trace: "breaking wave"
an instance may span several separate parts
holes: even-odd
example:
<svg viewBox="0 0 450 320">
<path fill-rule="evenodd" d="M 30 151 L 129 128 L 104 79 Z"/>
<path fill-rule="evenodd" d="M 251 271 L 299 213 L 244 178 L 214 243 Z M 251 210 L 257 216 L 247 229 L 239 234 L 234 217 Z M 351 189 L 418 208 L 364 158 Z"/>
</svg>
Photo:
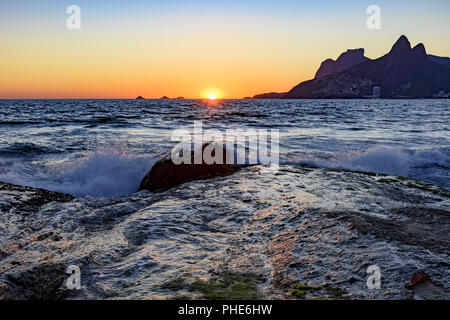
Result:
<svg viewBox="0 0 450 320">
<path fill-rule="evenodd" d="M 297 163 L 326 168 L 353 170 L 356 171 L 368 171 L 416 178 L 440 184 L 449 188 L 449 180 L 448 171 L 450 168 L 450 149 L 446 148 L 426 150 L 408 150 L 382 146 L 377 146 L 366 150 L 360 151 L 353 151 L 346 153 L 341 153 L 330 159 L 323 159 L 307 156 L 298 158 L 294 161 L 284 161 L 284 163 Z"/>
<path fill-rule="evenodd" d="M 14 161 L 0 161 L 0 181 L 70 194 L 76 197 L 92 196 L 97 197 L 113 197 L 131 194 L 138 191 L 139 185 L 145 175 L 161 155 L 145 156 L 131 153 L 123 146 L 118 146 L 111 148 L 101 148 L 96 151 L 91 151 L 78 158 L 59 162 L 45 163 L 23 162 L 18 164 Z M 304 156 L 289 160 L 281 160 L 281 164 L 304 164 L 317 167 L 352 170 L 357 171 L 366 171 L 411 177 L 441 185 L 446 188 L 450 188 L 450 180 L 448 174 L 450 167 L 450 148 L 415 151 L 378 146 L 365 150 L 336 154 L 333 158 L 323 159 L 316 156 Z"/>
<path fill-rule="evenodd" d="M 156 158 L 128 153 L 124 147 L 116 147 L 112 148 L 102 148 L 96 151 L 91 151 L 79 158 L 56 163 L 24 164 L 25 163 L 15 165 L 11 162 L 0 163 L 0 181 L 70 194 L 76 197 L 90 196 L 99 197 L 111 197 L 125 195 L 136 192 L 142 179 L 155 162 Z"/>
</svg>

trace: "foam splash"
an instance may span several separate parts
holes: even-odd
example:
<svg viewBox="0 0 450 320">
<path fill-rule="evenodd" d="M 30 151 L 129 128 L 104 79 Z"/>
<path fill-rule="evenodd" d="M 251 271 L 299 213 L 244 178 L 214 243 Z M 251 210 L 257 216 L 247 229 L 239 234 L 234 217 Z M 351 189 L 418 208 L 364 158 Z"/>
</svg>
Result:
<svg viewBox="0 0 450 320">
<path fill-rule="evenodd" d="M 130 194 L 137 192 L 140 183 L 143 178 L 157 160 L 156 158 L 132 154 L 121 147 L 113 148 L 102 148 L 96 151 L 91 151 L 79 158 L 74 160 L 42 165 L 31 164 L 27 164 L 20 166 L 9 167 L 0 171 L 0 181 L 6 182 L 70 194 L 76 197 L 90 196 L 97 197 L 112 197 Z"/>
<path fill-rule="evenodd" d="M 409 152 L 385 147 L 374 147 L 367 150 L 361 151 L 352 151 L 346 154 L 341 154 L 335 159 L 331 160 L 331 167 L 335 168 L 344 169 L 367 171 L 390 174 L 402 175 L 406 176 L 410 170 L 411 166 L 411 155 Z"/>
<path fill-rule="evenodd" d="M 331 159 L 320 159 L 316 157 L 301 157 L 293 161 L 283 161 L 283 163 L 294 163 L 305 164 L 325 168 L 342 169 L 358 171 L 366 171 L 419 178 L 423 178 L 423 176 L 433 177 L 433 173 L 439 176 L 442 170 L 446 172 L 450 167 L 450 149 L 413 150 L 397 149 L 391 147 L 377 146 L 364 150 L 338 154 Z"/>
<path fill-rule="evenodd" d="M 0 181 L 70 194 L 76 197 L 92 196 L 97 197 L 111 197 L 127 195 L 137 192 L 140 183 L 145 175 L 161 156 L 156 155 L 152 156 L 144 156 L 131 153 L 123 146 L 118 146 L 111 148 L 102 148 L 96 151 L 90 151 L 77 159 L 54 163 L 41 163 L 9 161 L 0 161 Z M 438 184 L 446 188 L 450 188 L 450 180 L 447 173 L 450 168 L 450 149 L 447 148 L 415 151 L 379 146 L 364 150 L 337 154 L 331 159 L 321 159 L 313 156 L 281 161 L 281 164 L 303 164 L 325 168 L 345 169 L 359 171 L 366 171 L 411 177 Z"/>
</svg>

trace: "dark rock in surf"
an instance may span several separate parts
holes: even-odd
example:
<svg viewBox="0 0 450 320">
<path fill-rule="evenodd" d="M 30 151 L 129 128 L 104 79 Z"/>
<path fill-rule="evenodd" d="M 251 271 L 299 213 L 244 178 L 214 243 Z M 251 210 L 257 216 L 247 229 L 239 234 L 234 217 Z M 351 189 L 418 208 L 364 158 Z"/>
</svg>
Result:
<svg viewBox="0 0 450 320">
<path fill-rule="evenodd" d="M 135 99 L 138 100 L 145 100 L 145 98 L 141 96 L 139 96 Z"/>
<path fill-rule="evenodd" d="M 155 164 L 147 175 L 146 175 L 141 183 L 139 190 L 144 190 L 155 191 L 168 189 L 188 181 L 203 179 L 219 176 L 225 176 L 230 175 L 239 169 L 239 166 L 232 164 L 227 164 L 226 159 L 227 151 L 223 148 L 223 153 L 222 164 L 212 163 L 214 164 L 209 164 L 205 163 L 202 156 L 202 164 L 194 164 L 194 155 L 201 150 L 191 151 L 190 160 L 190 164 L 183 163 L 178 165 L 173 162 L 170 155 L 167 156 Z M 212 144 L 206 143 L 202 145 L 202 154 L 204 154 L 205 149 Z M 215 156 L 215 151 L 212 151 L 210 155 Z"/>
<path fill-rule="evenodd" d="M 410 282 L 406 284 L 406 287 L 409 289 L 413 289 L 413 287 L 425 281 L 429 280 L 429 275 L 426 273 L 422 272 L 418 272 L 413 275 Z"/>
</svg>

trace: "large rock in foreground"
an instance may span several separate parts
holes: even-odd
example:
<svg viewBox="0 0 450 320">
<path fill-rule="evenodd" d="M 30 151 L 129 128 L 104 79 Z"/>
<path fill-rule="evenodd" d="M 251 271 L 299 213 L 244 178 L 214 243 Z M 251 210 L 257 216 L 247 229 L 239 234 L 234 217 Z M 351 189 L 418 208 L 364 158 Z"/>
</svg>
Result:
<svg viewBox="0 0 450 320">
<path fill-rule="evenodd" d="M 155 164 L 150 171 L 144 178 L 140 186 L 139 191 L 144 190 L 155 191 L 168 189 L 188 181 L 209 178 L 219 176 L 227 176 L 238 170 L 239 166 L 232 164 L 226 164 L 226 150 L 223 148 L 223 153 L 222 164 L 206 164 L 202 158 L 202 164 L 194 164 L 194 160 L 195 152 L 192 150 L 190 158 L 191 159 L 190 164 L 185 164 L 183 163 L 178 165 L 173 162 L 170 155 L 167 156 Z M 202 149 L 202 155 L 205 150 L 211 144 L 203 144 Z M 213 150 L 211 156 L 215 155 Z"/>
<path fill-rule="evenodd" d="M 366 172 L 316 168 L 282 164 L 276 172 L 258 165 L 244 168 L 232 176 L 189 184 L 189 188 L 180 188 L 166 193 L 143 193 L 111 198 L 77 198 L 67 204 L 64 195 L 52 195 L 37 189 L 0 184 L 0 299 L 180 299 L 288 299 L 450 299 L 449 243 L 450 239 L 450 191 L 412 179 Z M 67 288 L 67 266 L 78 265 L 81 271 L 81 290 Z M 375 265 L 381 269 L 381 289 L 369 289 L 366 284 L 371 274 L 366 272 Z M 61 201 L 50 201 L 60 196 Z"/>
</svg>

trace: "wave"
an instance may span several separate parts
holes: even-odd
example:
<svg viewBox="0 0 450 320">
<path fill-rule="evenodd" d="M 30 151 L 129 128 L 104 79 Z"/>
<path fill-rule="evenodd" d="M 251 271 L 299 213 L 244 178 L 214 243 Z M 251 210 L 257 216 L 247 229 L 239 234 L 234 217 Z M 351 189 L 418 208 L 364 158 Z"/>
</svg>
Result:
<svg viewBox="0 0 450 320">
<path fill-rule="evenodd" d="M 61 151 L 59 150 L 48 147 L 42 146 L 32 143 L 14 143 L 0 149 L 0 157 L 26 157 L 39 155 L 44 154 L 57 153 Z"/>
<path fill-rule="evenodd" d="M 0 181 L 65 193 L 77 197 L 89 196 L 98 197 L 113 197 L 136 193 L 143 178 L 157 160 L 156 158 L 129 153 L 126 148 L 120 147 L 102 148 L 96 151 L 92 151 L 77 159 L 58 163 L 34 164 L 27 163 L 20 165 L 3 164 L 0 174 Z"/>
<path fill-rule="evenodd" d="M 346 152 L 348 153 L 340 153 L 330 159 L 323 159 L 305 156 L 291 160 L 281 161 L 286 164 L 289 163 L 303 164 L 325 168 L 342 169 L 358 171 L 366 171 L 417 178 L 427 180 L 441 184 L 449 185 L 448 176 L 448 171 L 450 168 L 450 149 L 446 148 L 423 150 L 418 150 L 396 149 L 391 147 L 377 146 L 365 150 Z"/>
<path fill-rule="evenodd" d="M 145 156 L 129 152 L 124 145 L 110 147 L 103 147 L 96 151 L 90 151 L 78 158 L 54 163 L 21 162 L 6 160 L 0 161 L 0 181 L 70 194 L 76 197 L 92 196 L 97 197 L 111 197 L 127 195 L 137 192 L 140 183 L 145 175 L 162 155 Z M 450 167 L 450 149 L 446 148 L 426 150 L 408 150 L 382 146 L 377 146 L 369 149 L 336 154 L 333 158 L 325 159 L 314 156 L 304 156 L 291 159 L 281 159 L 280 164 L 303 164 L 316 167 L 352 170 L 357 171 L 366 171 L 411 177 L 441 185 L 446 188 L 450 188 L 450 181 L 448 174 Z"/>
</svg>

